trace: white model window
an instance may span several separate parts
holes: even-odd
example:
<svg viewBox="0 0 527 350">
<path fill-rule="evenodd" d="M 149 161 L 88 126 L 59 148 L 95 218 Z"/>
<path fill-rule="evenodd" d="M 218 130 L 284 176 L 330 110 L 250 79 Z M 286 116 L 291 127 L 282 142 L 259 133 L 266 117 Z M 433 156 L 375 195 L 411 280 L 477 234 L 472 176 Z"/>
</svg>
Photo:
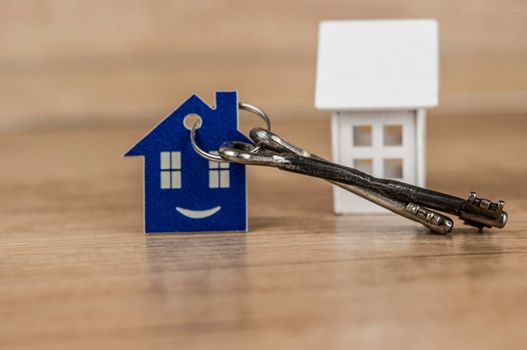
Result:
<svg viewBox="0 0 527 350">
<path fill-rule="evenodd" d="M 385 112 L 378 116 L 375 112 L 361 113 L 354 113 L 350 115 L 338 115 L 340 125 L 339 136 L 341 163 L 378 177 L 397 179 L 404 179 L 412 183 L 412 168 L 414 148 L 413 131 L 413 117 L 410 113 L 404 111 L 389 113 Z M 350 139 L 352 144 L 347 143 Z"/>
<path fill-rule="evenodd" d="M 160 152 L 160 183 L 161 189 L 180 189 L 182 185 L 181 180 L 181 152 L 165 152 Z"/>
<path fill-rule="evenodd" d="M 404 154 L 402 150 L 403 142 L 403 125 L 399 124 L 393 124 L 373 123 L 373 125 L 352 125 L 352 154 L 358 154 L 363 153 L 363 155 L 353 159 L 353 167 L 366 173 L 386 178 L 403 179 L 403 162 Z M 382 173 L 378 171 L 374 171 L 374 159 L 377 155 L 378 160 L 377 162 L 377 168 L 382 169 Z M 374 140 L 374 133 L 378 136 L 378 140 Z"/>
<path fill-rule="evenodd" d="M 220 163 L 212 161 L 209 161 L 209 188 L 230 188 L 230 176 L 229 163 Z M 217 154 L 217 151 L 211 151 L 212 154 Z"/>
<path fill-rule="evenodd" d="M 414 111 L 400 111 L 387 111 L 339 112 L 334 115 L 333 120 L 335 160 L 341 164 L 352 167 L 376 177 L 382 178 L 402 180 L 409 183 L 416 183 L 416 116 Z M 337 212 L 378 212 L 383 210 L 373 204 L 337 188 L 335 192 L 335 207 Z"/>
</svg>

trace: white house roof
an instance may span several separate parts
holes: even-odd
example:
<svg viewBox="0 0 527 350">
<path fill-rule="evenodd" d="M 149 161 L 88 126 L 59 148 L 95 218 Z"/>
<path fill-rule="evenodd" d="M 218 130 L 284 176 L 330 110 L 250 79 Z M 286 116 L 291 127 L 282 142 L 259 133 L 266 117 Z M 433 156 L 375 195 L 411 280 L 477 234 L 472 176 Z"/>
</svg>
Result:
<svg viewBox="0 0 527 350">
<path fill-rule="evenodd" d="M 434 107 L 438 102 L 438 23 L 434 20 L 350 20 L 348 21 L 324 21 L 320 22 L 316 79 L 315 108 L 323 110 L 354 110 L 403 109 L 407 108 Z"/>
</svg>

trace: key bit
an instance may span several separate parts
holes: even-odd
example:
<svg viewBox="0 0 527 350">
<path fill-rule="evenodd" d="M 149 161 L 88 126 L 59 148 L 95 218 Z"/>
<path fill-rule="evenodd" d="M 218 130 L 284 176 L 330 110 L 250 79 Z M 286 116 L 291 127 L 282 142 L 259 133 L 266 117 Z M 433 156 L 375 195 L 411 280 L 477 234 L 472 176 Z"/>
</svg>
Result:
<svg viewBox="0 0 527 350">
<path fill-rule="evenodd" d="M 469 196 L 465 203 L 464 207 L 461 211 L 459 218 L 463 220 L 465 224 L 476 227 L 481 230 L 484 227 L 492 227 L 503 228 L 507 222 L 508 214 L 503 210 L 505 202 L 501 200 L 497 202 L 493 202 L 485 198 L 478 198 L 476 192 L 470 192 Z"/>
<path fill-rule="evenodd" d="M 428 227 L 432 226 L 432 230 L 439 233 L 445 234 L 450 233 L 453 227 L 453 223 L 451 219 L 441 214 L 435 212 L 427 208 L 418 205 L 414 203 L 408 203 L 405 209 L 408 212 L 412 213 L 415 217 L 425 221 Z"/>
</svg>

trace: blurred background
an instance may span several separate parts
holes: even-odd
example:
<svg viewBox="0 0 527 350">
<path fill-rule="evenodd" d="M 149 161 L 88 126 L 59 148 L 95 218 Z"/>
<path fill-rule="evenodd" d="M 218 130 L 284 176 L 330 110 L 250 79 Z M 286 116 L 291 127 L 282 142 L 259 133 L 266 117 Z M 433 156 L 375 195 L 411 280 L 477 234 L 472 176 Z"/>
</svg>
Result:
<svg viewBox="0 0 527 350">
<path fill-rule="evenodd" d="M 343 344 L 350 348 L 452 349 L 525 349 L 527 279 L 523 278 L 527 259 L 527 52 L 527 0 L 0 0 L 0 320 L 0 349 L 193 349 L 200 348 L 230 349 L 335 348 Z M 492 200 L 504 199 L 511 219 L 504 230 L 486 230 L 482 235 L 456 221 L 456 233 L 447 237 L 428 234 L 425 229 L 398 216 L 334 216 L 331 211 L 331 185 L 317 179 L 258 167 L 248 167 L 249 234 L 143 236 L 143 170 L 141 159 L 122 159 L 122 154 L 193 92 L 212 105 L 215 90 L 238 90 L 241 100 L 260 106 L 271 115 L 276 133 L 322 157 L 330 157 L 330 114 L 313 109 L 318 23 L 327 19 L 367 19 L 434 18 L 440 22 L 440 106 L 427 113 L 427 187 L 465 198 L 471 189 Z M 245 113 L 241 118 L 243 127 L 262 122 Z"/>
<path fill-rule="evenodd" d="M 328 118 L 327 113 L 316 112 L 313 107 L 318 21 L 325 19 L 412 18 L 437 18 L 440 24 L 441 80 L 440 107 L 430 112 L 431 116 L 484 115 L 518 115 L 527 113 L 527 2 L 523 0 L 378 0 L 308 0 L 284 1 L 200 0 L 186 1 L 176 0 L 0 0 L 0 132 L 62 127 L 150 125 L 166 115 L 194 91 L 212 104 L 215 89 L 237 89 L 242 100 L 262 106 L 275 119 L 303 120 Z"/>
</svg>

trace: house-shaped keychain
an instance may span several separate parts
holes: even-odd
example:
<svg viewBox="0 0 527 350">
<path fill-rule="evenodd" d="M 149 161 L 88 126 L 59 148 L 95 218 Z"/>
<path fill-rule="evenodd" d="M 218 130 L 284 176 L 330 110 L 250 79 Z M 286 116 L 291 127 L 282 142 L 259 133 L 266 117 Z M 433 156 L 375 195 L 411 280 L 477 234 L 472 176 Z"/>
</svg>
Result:
<svg viewBox="0 0 527 350">
<path fill-rule="evenodd" d="M 353 167 L 377 177 L 390 178 L 421 186 L 425 185 L 425 109 L 437 106 L 438 97 L 438 26 L 436 20 L 359 20 L 355 21 L 325 21 L 320 23 L 317 65 L 315 105 L 317 109 L 332 111 L 332 148 L 334 162 Z M 336 213 L 367 213 L 384 212 L 383 208 L 334 186 L 334 209 Z"/>
<path fill-rule="evenodd" d="M 196 114 L 201 120 L 201 125 L 197 132 L 197 141 L 202 148 L 213 153 L 226 141 L 239 141 L 248 142 L 247 138 L 238 131 L 238 100 L 236 92 L 216 92 L 216 108 L 210 107 L 196 95 L 190 97 L 125 154 L 125 156 L 144 156 L 144 218 L 145 232 L 150 233 L 220 231 L 247 231 L 246 180 L 244 166 L 238 164 L 220 163 L 208 161 L 194 151 L 191 144 L 189 125 L 185 125 L 185 118 Z"/>
</svg>

